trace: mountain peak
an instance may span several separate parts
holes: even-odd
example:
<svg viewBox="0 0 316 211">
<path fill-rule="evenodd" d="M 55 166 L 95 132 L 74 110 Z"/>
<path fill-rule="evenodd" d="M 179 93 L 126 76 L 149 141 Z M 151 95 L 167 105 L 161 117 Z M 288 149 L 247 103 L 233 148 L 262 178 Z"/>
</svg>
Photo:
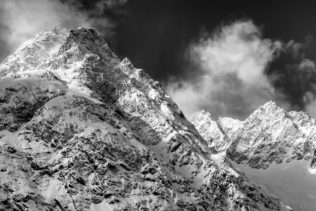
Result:
<svg viewBox="0 0 316 211">
<path fill-rule="evenodd" d="M 251 121 L 253 121 L 253 119 L 260 119 L 269 121 L 269 122 L 273 120 L 273 119 L 284 118 L 282 117 L 286 116 L 286 111 L 282 108 L 278 106 L 275 102 L 271 101 L 269 101 L 255 110 L 244 122 Z"/>
<path fill-rule="evenodd" d="M 274 193 L 296 210 L 303 210 L 305 211 L 314 210 L 316 204 L 314 199 L 316 196 L 315 192 L 316 152 L 316 121 L 308 114 L 302 111 L 298 112 L 294 111 L 287 112 L 273 101 L 269 101 L 257 109 L 247 118 L 243 122 L 229 118 L 224 118 L 220 117 L 218 121 L 213 120 L 206 112 L 200 112 L 192 120 L 192 122 L 200 133 L 206 140 L 210 140 L 210 147 L 218 150 L 213 150 L 213 154 L 224 154 L 233 161 L 233 165 L 242 170 L 245 174 L 258 183 L 263 184 Z M 282 188 L 279 187 L 282 183 Z"/>
<path fill-rule="evenodd" d="M 95 92 L 95 85 L 102 83 L 101 78 L 96 76 L 105 70 L 107 66 L 113 66 L 118 65 L 120 61 L 110 49 L 103 39 L 99 36 L 95 30 L 82 28 L 67 30 L 58 25 L 53 30 L 38 33 L 34 38 L 27 41 L 11 55 L 6 58 L 0 66 L 0 78 L 12 77 L 25 78 L 33 77 L 37 75 L 44 77 L 52 75 L 67 84 L 68 87 L 87 95 L 91 95 L 92 92 Z M 98 69 L 99 73 L 96 72 Z"/>
<path fill-rule="evenodd" d="M 193 114 L 191 118 L 191 120 L 196 119 L 201 119 L 201 118 L 210 120 L 214 121 L 214 119 L 210 112 L 207 111 L 203 109 L 203 110 L 200 111 Z"/>
<path fill-rule="evenodd" d="M 243 122 L 229 118 L 219 118 L 219 120 L 214 119 L 209 112 L 203 110 L 196 113 L 192 116 L 190 120 L 202 136 L 208 143 L 209 146 L 213 152 L 221 152 L 225 151 L 231 145 L 230 136 L 233 136 L 236 132 L 234 131 L 239 129 L 238 125 L 241 125 Z"/>
<path fill-rule="evenodd" d="M 282 108 L 277 105 L 274 101 L 269 101 L 267 102 L 258 108 L 257 110 L 261 111 L 270 112 L 278 111 L 283 110 Z"/>
<path fill-rule="evenodd" d="M 204 140 L 194 127 L 184 116 L 176 104 L 164 92 L 158 82 L 153 80 L 142 70 L 134 67 L 127 58 L 121 62 L 94 30 L 81 28 L 68 31 L 58 27 L 50 31 L 41 33 L 32 39 L 5 60 L 0 66 L 0 159 L 1 163 L 0 210 L 15 210 L 22 206 L 29 210 L 148 210 L 154 209 L 165 210 L 238 210 L 236 209 L 258 211 L 264 206 L 270 210 L 280 210 L 282 205 L 279 200 L 254 184 L 232 167 L 226 159 L 213 156 L 209 146 L 218 140 Z M 221 132 L 221 127 L 214 121 L 217 130 L 224 141 L 228 140 Z"/>
</svg>

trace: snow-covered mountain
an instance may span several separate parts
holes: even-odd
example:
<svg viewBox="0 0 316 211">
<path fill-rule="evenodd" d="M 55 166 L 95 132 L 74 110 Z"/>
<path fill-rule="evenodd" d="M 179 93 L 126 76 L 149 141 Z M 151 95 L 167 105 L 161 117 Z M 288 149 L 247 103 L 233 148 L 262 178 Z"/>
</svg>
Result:
<svg viewBox="0 0 316 211">
<path fill-rule="evenodd" d="M 220 118 L 216 120 L 207 112 L 203 111 L 196 114 L 192 117 L 192 122 L 200 133 L 212 148 L 218 153 L 224 153 L 232 162 L 234 166 L 242 171 L 251 179 L 263 185 L 282 200 L 296 210 L 307 211 L 312 210 L 316 210 L 316 140 L 316 121 L 306 113 L 293 111 L 287 112 L 278 106 L 273 102 L 269 102 L 255 110 L 245 121 L 240 121 L 228 118 Z"/>
<path fill-rule="evenodd" d="M 292 210 L 272 194 L 260 185 L 250 180 L 239 170 L 232 166 L 230 161 L 221 154 L 213 152 L 211 141 L 203 138 L 191 123 L 187 120 L 174 102 L 164 92 L 158 82 L 150 78 L 143 70 L 135 68 L 128 59 L 120 60 L 97 34 L 94 30 L 82 28 L 70 31 L 57 27 L 51 31 L 40 33 L 23 45 L 4 60 L 0 67 L 0 210 L 169 210 Z M 222 139 L 229 144 L 228 137 L 234 136 L 236 122 L 226 125 L 230 134 L 214 136 L 218 140 Z M 303 120 L 297 119 L 298 124 L 304 124 Z"/>
</svg>

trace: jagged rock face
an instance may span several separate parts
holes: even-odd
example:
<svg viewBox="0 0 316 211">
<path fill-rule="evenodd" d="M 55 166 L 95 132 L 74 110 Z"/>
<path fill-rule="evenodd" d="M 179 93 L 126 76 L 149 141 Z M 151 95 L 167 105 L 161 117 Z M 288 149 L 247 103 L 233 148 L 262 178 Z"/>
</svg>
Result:
<svg viewBox="0 0 316 211">
<path fill-rule="evenodd" d="M 137 69 L 126 59 L 120 61 L 94 31 L 86 29 L 66 30 L 58 27 L 52 31 L 41 33 L 21 47 L 0 64 L 0 157 L 0 210 L 230 210 L 288 210 L 276 197 L 272 196 L 234 169 L 224 157 L 212 154 L 210 140 L 204 140 L 194 127 L 184 116 L 177 106 L 163 91 L 159 83 L 153 80 L 141 69 Z M 226 125 L 234 133 L 231 125 Z M 303 123 L 302 118 L 296 121 Z"/>
<path fill-rule="evenodd" d="M 237 139 L 241 131 L 243 124 L 243 122 L 239 120 L 230 118 L 228 117 L 220 117 L 217 122 L 218 122 L 219 127 L 220 127 L 222 132 L 226 134 L 229 138 L 230 140 L 234 140 Z"/>
<path fill-rule="evenodd" d="M 297 210 L 302 210 L 306 211 L 314 209 L 316 205 L 314 198 L 316 194 L 315 190 L 312 190 L 316 181 L 314 177 L 316 162 L 316 121 L 306 113 L 293 111 L 287 112 L 272 102 L 269 102 L 255 110 L 245 121 L 240 121 L 227 118 L 221 118 L 217 120 L 212 119 L 210 114 L 204 111 L 196 114 L 192 117 L 192 122 L 203 137 L 208 140 L 212 137 L 227 137 L 227 139 L 219 139 L 211 141 L 211 146 L 223 146 L 219 152 L 225 153 L 227 157 L 236 163 L 236 166 L 257 182 L 265 185 L 274 193 L 287 203 L 288 202 Z"/>
<path fill-rule="evenodd" d="M 224 118 L 220 117 L 218 121 L 213 118 L 209 112 L 203 110 L 203 111 L 199 112 L 192 116 L 190 120 L 195 126 L 198 131 L 202 136 L 207 141 L 209 146 L 214 153 L 225 152 L 229 148 L 232 141 L 238 137 L 242 126 L 242 121 L 236 120 L 229 118 Z"/>
<path fill-rule="evenodd" d="M 296 112 L 288 113 L 274 103 L 270 102 L 259 108 L 251 115 L 245 121 L 238 140 L 236 140 L 228 151 L 232 158 L 238 163 L 245 160 L 251 167 L 260 168 L 267 168 L 272 162 L 281 163 L 285 161 L 289 162 L 293 159 L 301 159 L 304 157 L 308 158 L 314 150 L 314 147 L 308 134 L 304 133 L 296 123 L 296 121 L 293 121 L 294 116 L 299 115 Z"/>
<path fill-rule="evenodd" d="M 195 125 L 197 129 L 202 136 L 207 142 L 210 149 L 215 152 L 220 152 L 226 150 L 228 144 L 229 145 L 230 144 L 230 140 L 224 132 L 216 120 L 214 120 L 210 113 L 209 113 L 205 111 L 202 111 L 196 115 L 195 114 L 191 120 Z"/>
<path fill-rule="evenodd" d="M 198 113 L 192 118 L 192 122 L 196 127 L 202 136 L 206 139 L 214 134 L 219 137 L 229 137 L 229 140 L 225 140 L 223 150 L 227 150 L 227 155 L 233 160 L 238 163 L 245 162 L 251 167 L 256 168 L 267 168 L 270 164 L 275 163 L 289 162 L 292 160 L 302 160 L 300 159 L 312 160 L 311 166 L 316 162 L 315 155 L 316 157 L 316 121 L 307 114 L 303 112 L 297 112 L 295 111 L 287 112 L 272 102 L 269 102 L 260 107 L 249 116 L 245 121 L 241 121 L 224 118 L 220 118 L 219 121 L 207 119 L 211 115 L 206 112 L 202 112 Z M 223 143 L 215 143 L 219 145 Z"/>
</svg>

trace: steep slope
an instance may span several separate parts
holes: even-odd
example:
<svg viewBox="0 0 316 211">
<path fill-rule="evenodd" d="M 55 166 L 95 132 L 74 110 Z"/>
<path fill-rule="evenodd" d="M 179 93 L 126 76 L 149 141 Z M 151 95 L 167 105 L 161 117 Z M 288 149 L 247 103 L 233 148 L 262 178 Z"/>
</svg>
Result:
<svg viewBox="0 0 316 211">
<path fill-rule="evenodd" d="M 247 176 L 259 184 L 262 184 L 296 210 L 308 211 L 316 209 L 316 178 L 313 174 L 315 173 L 316 153 L 316 121 L 307 114 L 303 112 L 287 112 L 278 106 L 273 102 L 269 102 L 255 110 L 244 122 L 221 117 L 218 121 L 209 118 L 210 114 L 203 112 L 198 113 L 192 118 L 192 122 L 196 127 L 202 136 L 206 139 L 213 136 L 228 138 L 220 143 L 220 139 L 213 141 L 212 145 L 220 146 L 224 146 L 221 151 L 227 154 L 227 157 L 233 161 L 235 167 L 246 173 Z"/>
<path fill-rule="evenodd" d="M 5 59 L 0 66 L 0 179 L 0 210 L 7 210 L 235 210 L 288 210 L 276 197 L 272 196 L 234 169 L 224 157 L 211 154 L 209 146 L 170 98 L 165 95 L 158 82 L 151 79 L 143 70 L 134 68 L 128 59 L 120 61 L 93 29 L 66 30 L 58 27 L 51 31 L 41 33 L 23 45 L 14 53 Z"/>
<path fill-rule="evenodd" d="M 237 139 L 243 123 L 241 121 L 228 118 L 224 118 L 220 117 L 218 121 L 213 118 L 209 112 L 203 110 L 203 111 L 197 113 L 192 116 L 191 121 L 194 125 L 198 131 L 207 142 L 209 146 L 214 153 L 224 152 L 231 146 L 232 140 Z"/>
<path fill-rule="evenodd" d="M 315 138 L 315 132 L 316 126 L 315 121 L 306 113 L 293 111 L 289 113 L 272 102 L 269 102 L 259 108 L 244 121 L 242 129 L 238 138 L 232 145 L 228 151 L 229 154 L 232 159 L 239 163 L 245 161 L 250 166 L 256 168 L 267 168 L 271 163 L 276 162 L 276 163 L 289 162 L 292 160 L 299 160 L 303 159 L 310 160 L 313 166 L 316 146 Z"/>
</svg>

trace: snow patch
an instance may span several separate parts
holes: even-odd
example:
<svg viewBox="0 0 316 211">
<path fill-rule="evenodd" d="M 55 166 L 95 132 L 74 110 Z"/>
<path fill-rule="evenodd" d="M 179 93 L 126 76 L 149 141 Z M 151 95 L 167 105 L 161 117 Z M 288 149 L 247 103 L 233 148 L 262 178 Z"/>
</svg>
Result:
<svg viewBox="0 0 316 211">
<path fill-rule="evenodd" d="M 298 161 L 292 161 L 291 163 L 273 164 L 268 168 L 264 170 L 260 169 L 254 169 L 245 165 L 232 162 L 234 166 L 244 172 L 248 178 L 254 181 L 258 184 L 262 184 L 267 190 L 278 197 L 286 204 L 291 207 L 295 210 L 302 211 L 307 211 L 316 210 L 316 176 L 310 171 L 309 166 L 309 162 L 304 160 Z"/>
</svg>

